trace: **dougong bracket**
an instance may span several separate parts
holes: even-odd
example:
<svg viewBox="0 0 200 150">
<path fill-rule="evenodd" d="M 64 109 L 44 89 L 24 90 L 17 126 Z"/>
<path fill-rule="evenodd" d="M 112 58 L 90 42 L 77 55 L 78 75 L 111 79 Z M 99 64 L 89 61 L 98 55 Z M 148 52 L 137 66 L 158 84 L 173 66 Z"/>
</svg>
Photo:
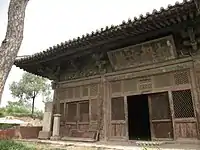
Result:
<svg viewBox="0 0 200 150">
<path fill-rule="evenodd" d="M 194 0 L 198 13 L 199 15 L 200 13 L 200 0 Z"/>
<path fill-rule="evenodd" d="M 187 29 L 190 40 L 191 45 L 193 50 L 196 51 L 198 50 L 197 42 L 196 39 L 194 29 L 191 27 L 190 27 Z"/>
</svg>

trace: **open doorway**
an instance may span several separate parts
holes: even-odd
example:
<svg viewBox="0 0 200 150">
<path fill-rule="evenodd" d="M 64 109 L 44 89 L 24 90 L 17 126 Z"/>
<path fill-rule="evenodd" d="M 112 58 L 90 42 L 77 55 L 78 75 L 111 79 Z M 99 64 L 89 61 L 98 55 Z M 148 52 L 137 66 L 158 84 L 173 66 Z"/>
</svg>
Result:
<svg viewBox="0 0 200 150">
<path fill-rule="evenodd" d="M 128 124 L 129 136 L 129 140 L 151 140 L 150 124 L 149 117 L 148 97 L 148 96 L 149 95 L 138 95 L 134 96 L 129 96 L 127 97 L 128 107 Z"/>
</svg>

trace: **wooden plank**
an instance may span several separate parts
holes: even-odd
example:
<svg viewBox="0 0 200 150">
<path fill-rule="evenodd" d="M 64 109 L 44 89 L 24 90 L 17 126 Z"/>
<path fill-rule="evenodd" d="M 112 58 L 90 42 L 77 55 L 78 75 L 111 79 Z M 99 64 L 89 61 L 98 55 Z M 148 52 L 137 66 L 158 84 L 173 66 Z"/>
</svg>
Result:
<svg viewBox="0 0 200 150">
<path fill-rule="evenodd" d="M 152 120 L 152 122 L 170 122 L 172 120 L 170 119 L 164 119 L 160 120 Z"/>
<path fill-rule="evenodd" d="M 196 123 L 176 123 L 175 125 L 176 131 L 175 129 L 177 137 L 178 138 L 192 138 L 197 139 L 198 134 L 197 131 L 197 127 Z"/>
<path fill-rule="evenodd" d="M 187 122 L 185 123 L 192 122 L 190 123 L 194 122 L 197 122 L 196 118 L 175 118 L 174 122 L 175 120 L 175 123 L 179 123 L 180 122 L 182 123 Z"/>
<path fill-rule="evenodd" d="M 111 137 L 125 137 L 126 135 L 126 129 L 125 124 L 111 124 Z"/>
<path fill-rule="evenodd" d="M 126 120 L 111 120 L 111 123 L 116 124 L 125 124 L 126 122 Z"/>
</svg>

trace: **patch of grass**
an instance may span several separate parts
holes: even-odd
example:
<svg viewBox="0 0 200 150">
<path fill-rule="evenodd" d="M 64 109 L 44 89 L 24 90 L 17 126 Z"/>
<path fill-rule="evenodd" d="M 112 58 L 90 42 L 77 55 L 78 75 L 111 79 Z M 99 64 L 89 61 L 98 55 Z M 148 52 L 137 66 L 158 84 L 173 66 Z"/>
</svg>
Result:
<svg viewBox="0 0 200 150">
<path fill-rule="evenodd" d="M 0 150 L 65 150 L 65 148 L 58 148 L 60 147 L 56 148 L 55 146 L 53 146 L 46 144 L 35 143 L 29 142 L 16 141 L 12 140 L 0 140 Z"/>
<path fill-rule="evenodd" d="M 0 150 L 38 150 L 36 146 L 30 144 L 22 143 L 11 140 L 1 140 L 0 143 Z"/>
</svg>

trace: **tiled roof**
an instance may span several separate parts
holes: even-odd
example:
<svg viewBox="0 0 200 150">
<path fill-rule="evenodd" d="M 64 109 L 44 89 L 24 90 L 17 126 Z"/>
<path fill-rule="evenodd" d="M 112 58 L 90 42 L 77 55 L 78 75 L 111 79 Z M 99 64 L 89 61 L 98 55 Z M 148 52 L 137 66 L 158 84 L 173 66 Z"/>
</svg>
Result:
<svg viewBox="0 0 200 150">
<path fill-rule="evenodd" d="M 100 41 L 102 42 L 112 38 L 117 37 L 123 35 L 129 35 L 136 36 L 151 31 L 156 30 L 180 23 L 189 19 L 192 19 L 198 15 L 196 7 L 195 2 L 194 0 L 184 0 L 182 3 L 176 2 L 174 6 L 170 5 L 165 9 L 161 6 L 160 10 L 153 10 L 152 14 L 147 12 L 145 16 L 141 15 L 137 18 L 135 16 L 133 20 L 129 19 L 127 20 L 129 21 L 124 21 L 119 25 L 111 25 L 110 27 L 106 26 L 106 27 L 99 30 L 94 31 L 89 34 L 83 35 L 80 37 L 75 38 L 72 40 L 66 41 L 63 43 L 58 44 L 52 47 L 50 47 L 46 50 L 35 54 L 18 59 L 16 59 L 15 64 L 16 65 L 25 64 L 31 62 L 43 60 L 47 58 L 52 58 L 56 56 L 65 55 L 71 54 L 75 50 L 82 48 L 87 47 L 91 45 L 95 42 Z"/>
</svg>

